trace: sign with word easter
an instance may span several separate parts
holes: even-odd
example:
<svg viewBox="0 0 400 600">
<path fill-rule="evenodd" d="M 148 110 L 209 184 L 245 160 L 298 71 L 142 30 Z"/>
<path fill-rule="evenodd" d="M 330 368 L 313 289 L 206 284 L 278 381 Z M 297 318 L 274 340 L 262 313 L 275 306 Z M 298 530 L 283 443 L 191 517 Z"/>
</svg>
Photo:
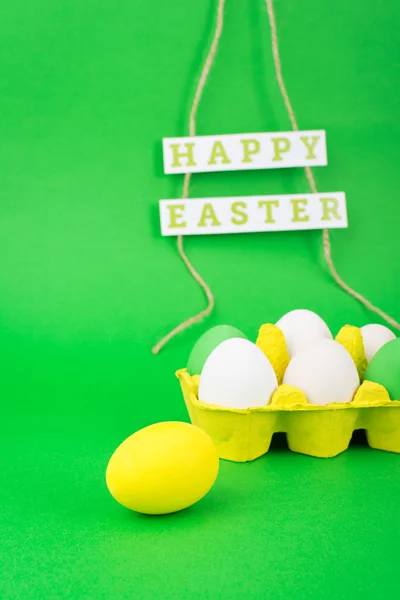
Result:
<svg viewBox="0 0 400 600">
<path fill-rule="evenodd" d="M 347 228 L 346 198 L 343 192 L 333 193 L 301 194 L 270 196 L 227 197 L 213 198 L 203 198 L 183 200 L 160 200 L 160 210 L 161 230 L 163 236 L 215 234 L 301 230 L 339 228 Z"/>
<path fill-rule="evenodd" d="M 299 131 L 268 133 L 257 133 L 235 134 L 173 138 L 163 138 L 164 173 L 171 174 L 261 169 L 326 166 L 327 162 L 326 140 L 325 131 L 321 130 L 313 131 Z"/>
</svg>

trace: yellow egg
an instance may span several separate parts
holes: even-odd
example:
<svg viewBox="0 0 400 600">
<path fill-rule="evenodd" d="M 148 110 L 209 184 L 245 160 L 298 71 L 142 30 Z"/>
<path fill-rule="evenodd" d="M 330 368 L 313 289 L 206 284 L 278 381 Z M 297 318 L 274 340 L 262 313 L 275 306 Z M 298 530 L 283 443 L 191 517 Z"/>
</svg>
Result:
<svg viewBox="0 0 400 600">
<path fill-rule="evenodd" d="M 165 514 L 181 510 L 192 505 L 205 496 L 215 482 L 218 473 L 219 461 L 216 449 L 212 441 L 206 433 L 194 426 L 183 422 L 163 422 L 144 428 L 128 438 L 116 449 L 109 462 L 106 473 L 107 487 L 114 498 L 122 505 L 135 511 L 148 514 Z"/>
</svg>

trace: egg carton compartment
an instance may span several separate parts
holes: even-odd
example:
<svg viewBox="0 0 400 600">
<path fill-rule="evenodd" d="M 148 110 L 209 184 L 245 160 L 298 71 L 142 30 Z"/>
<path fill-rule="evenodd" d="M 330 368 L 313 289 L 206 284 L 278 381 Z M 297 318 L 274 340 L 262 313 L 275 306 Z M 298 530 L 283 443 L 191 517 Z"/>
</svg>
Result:
<svg viewBox="0 0 400 600">
<path fill-rule="evenodd" d="M 347 449 L 354 430 L 365 429 L 369 447 L 400 454 L 400 401 L 391 400 L 387 391 L 383 386 L 365 380 L 359 388 L 352 402 L 328 404 L 322 406 L 310 404 L 302 391 L 289 385 L 280 385 L 272 397 L 270 404 L 264 407 L 251 408 L 243 410 L 228 409 L 202 403 L 198 399 L 199 376 L 190 376 L 185 368 L 177 372 L 187 409 L 192 423 L 205 431 L 213 440 L 217 448 L 220 458 L 237 462 L 252 461 L 268 452 L 273 434 L 279 432 L 285 432 L 290 450 L 299 453 L 322 458 L 334 457 Z"/>
</svg>

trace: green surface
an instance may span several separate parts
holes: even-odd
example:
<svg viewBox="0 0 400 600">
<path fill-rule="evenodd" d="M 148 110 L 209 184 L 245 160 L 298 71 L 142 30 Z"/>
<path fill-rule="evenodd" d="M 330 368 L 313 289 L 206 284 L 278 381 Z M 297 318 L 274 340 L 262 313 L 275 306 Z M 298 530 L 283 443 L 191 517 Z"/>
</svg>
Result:
<svg viewBox="0 0 400 600">
<path fill-rule="evenodd" d="M 259 325 L 299 306 L 318 311 L 335 332 L 344 324 L 364 325 L 372 316 L 333 284 L 323 263 L 319 231 L 187 239 L 186 250 L 215 293 L 218 308 L 205 325 L 182 335 L 156 359 L 149 349 L 160 336 L 203 306 L 203 297 L 177 257 L 174 241 L 159 236 L 157 200 L 179 195 L 182 178 L 163 176 L 160 137 L 187 134 L 187 117 L 216 1 L 134 2 L 103 0 L 16 0 L 1 7 L 0 116 L 0 298 L 1 487 L 0 600 L 243 599 L 336 600 L 340 598 L 390 600 L 399 598 L 400 457 L 357 446 L 333 460 L 313 459 L 278 450 L 250 465 L 222 464 L 220 477 L 212 493 L 193 510 L 165 518 L 146 518 L 127 513 L 112 500 L 104 485 L 105 466 L 115 447 L 134 430 L 158 420 L 187 419 L 174 371 L 186 364 L 190 348 L 202 331 L 216 323 L 232 323 L 254 339 Z M 315 170 L 320 190 L 347 192 L 350 229 L 332 232 L 333 255 L 342 276 L 373 302 L 399 319 L 400 265 L 398 260 L 399 48 L 400 4 L 392 0 L 386 3 L 307 0 L 300 2 L 275 0 L 285 75 L 301 128 L 327 128 L 329 167 Z M 228 0 L 221 48 L 198 114 L 199 134 L 289 129 L 274 76 L 263 0 Z M 301 193 L 308 189 L 301 169 L 273 172 L 218 173 L 193 177 L 193 194 L 199 196 Z"/>
<path fill-rule="evenodd" d="M 376 353 L 369 364 L 365 374 L 365 379 L 382 385 L 388 390 L 391 400 L 396 400 L 400 398 L 400 338 L 387 343 Z"/>
</svg>

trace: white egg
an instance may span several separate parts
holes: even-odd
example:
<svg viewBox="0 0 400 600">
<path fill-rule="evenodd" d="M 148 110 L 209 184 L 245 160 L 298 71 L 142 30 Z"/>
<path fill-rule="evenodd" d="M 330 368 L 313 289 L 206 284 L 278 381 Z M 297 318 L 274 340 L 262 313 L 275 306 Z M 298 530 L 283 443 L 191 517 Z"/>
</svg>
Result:
<svg viewBox="0 0 400 600">
<path fill-rule="evenodd" d="M 366 358 L 369 362 L 380 348 L 388 342 L 396 338 L 395 334 L 388 328 L 379 324 L 369 324 L 362 327 L 361 328 Z"/>
<path fill-rule="evenodd" d="M 312 344 L 296 354 L 291 360 L 285 372 L 283 383 L 296 387 L 304 392 L 309 402 L 313 404 L 323 405 L 338 402 L 350 402 L 360 384 L 357 368 L 351 356 L 343 346 L 334 340 L 323 339 Z"/>
<path fill-rule="evenodd" d="M 251 407 L 264 406 L 270 403 L 272 394 L 278 387 L 276 375 L 271 364 L 264 354 L 254 343 L 242 338 L 231 338 L 221 343 L 211 352 L 204 365 L 201 373 L 198 396 L 202 402 L 228 408 L 239 409 L 245 409 Z"/>
<path fill-rule="evenodd" d="M 288 352 L 290 357 L 294 356 L 298 351 L 310 344 L 322 338 L 332 339 L 332 335 L 328 327 L 321 317 L 312 311 L 305 309 L 298 309 L 287 313 L 275 324 L 283 333 L 286 341 Z"/>
</svg>

